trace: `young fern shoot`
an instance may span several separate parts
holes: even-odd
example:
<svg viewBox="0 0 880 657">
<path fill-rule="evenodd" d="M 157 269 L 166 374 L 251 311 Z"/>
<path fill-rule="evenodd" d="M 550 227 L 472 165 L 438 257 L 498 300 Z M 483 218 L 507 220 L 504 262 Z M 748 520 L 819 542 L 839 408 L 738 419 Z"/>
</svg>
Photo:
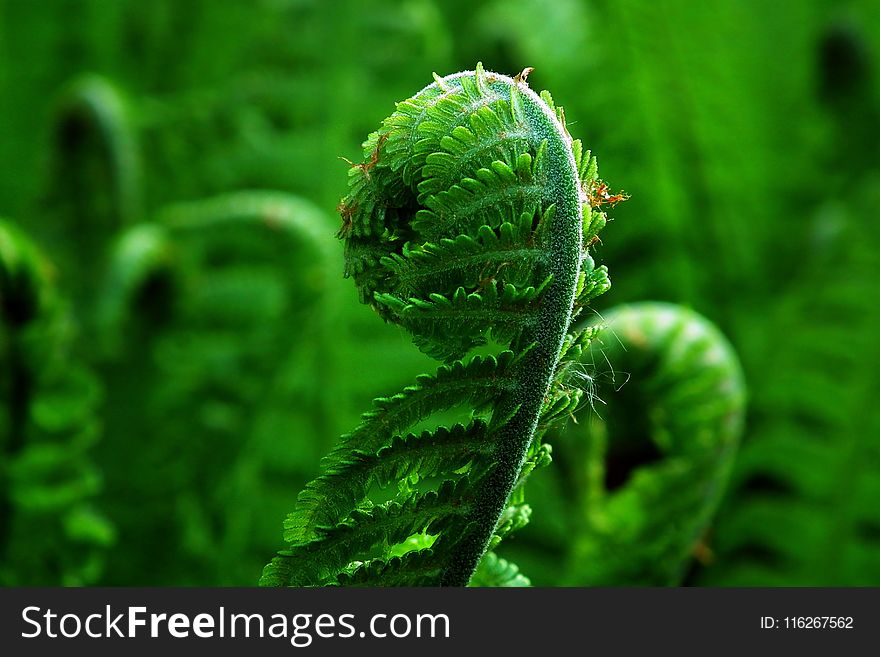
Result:
<svg viewBox="0 0 880 657">
<path fill-rule="evenodd" d="M 620 305 L 602 314 L 606 327 L 582 357 L 586 368 L 605 361 L 617 370 L 600 387 L 605 403 L 598 415 L 585 408 L 575 414 L 578 421 L 551 436 L 565 457 L 572 480 L 565 488 L 577 492 L 566 506 L 576 512 L 564 539 L 569 552 L 566 585 L 589 586 L 679 586 L 694 558 L 708 560 L 709 549 L 703 541 L 727 484 L 744 425 L 746 391 L 742 370 L 736 352 L 718 328 L 695 311 L 662 301 Z"/>
<path fill-rule="evenodd" d="M 169 205 L 154 212 L 151 221 L 132 226 L 117 239 L 96 306 L 108 409 L 127 409 L 124 413 L 109 411 L 106 416 L 107 435 L 100 456 L 107 472 L 108 509 L 128 544 L 150 543 L 154 548 L 178 556 L 159 567 L 146 563 L 152 556 L 133 549 L 133 558 L 108 564 L 110 581 L 128 581 L 148 571 L 152 582 L 240 581 L 254 571 L 245 558 L 248 553 L 264 553 L 276 530 L 259 515 L 266 497 L 312 465 L 322 450 L 277 459 L 264 438 L 276 424 L 321 436 L 333 410 L 325 397 L 324 370 L 333 371 L 323 341 L 334 335 L 327 325 L 330 237 L 319 229 L 329 224 L 323 213 L 305 199 L 277 191 L 249 190 Z M 133 517 L 126 504 L 116 503 L 132 488 L 150 496 L 151 506 Z M 180 463 L 199 463 L 195 472 L 180 467 Z M 207 557 L 203 545 L 216 546 Z M 132 442 L 143 445 L 135 453 Z"/>
<path fill-rule="evenodd" d="M 580 356 L 595 331 L 572 331 L 572 320 L 583 306 L 610 287 L 606 268 L 596 266 L 587 251 L 606 219 L 589 194 L 598 180 L 595 160 L 567 131 L 564 114 L 548 93 L 534 94 L 523 78 L 485 72 L 480 64 L 474 70 L 439 78 L 404 103 L 364 143 L 364 161 L 349 170 L 349 192 L 339 206 L 346 257 L 345 274 L 355 280 L 362 301 L 372 306 L 380 316 L 405 328 L 422 351 L 444 362 L 437 371 L 391 397 L 377 399 L 361 423 L 323 462 L 323 473 L 306 487 L 284 526 L 289 545 L 265 568 L 260 584 L 273 586 L 342 585 L 467 585 L 482 559 L 505 535 L 526 523 L 529 511 L 523 500 L 523 482 L 534 468 L 549 462 L 550 449 L 540 439 L 549 426 L 565 418 L 578 403 L 579 389 L 566 385 L 566 368 Z M 414 433 L 413 427 L 451 409 L 466 409 L 471 418 L 465 423 Z M 391 486 L 396 493 L 383 503 L 370 499 L 372 489 Z"/>
<path fill-rule="evenodd" d="M 109 80 L 95 74 L 88 74 L 71 81 L 56 100 L 52 124 L 51 187 L 48 194 L 59 216 L 55 219 L 58 231 L 67 231 L 67 237 L 82 238 L 79 232 L 99 232 L 98 238 L 109 240 L 116 230 L 137 220 L 141 211 L 142 176 L 135 118 L 123 93 Z"/>
</svg>

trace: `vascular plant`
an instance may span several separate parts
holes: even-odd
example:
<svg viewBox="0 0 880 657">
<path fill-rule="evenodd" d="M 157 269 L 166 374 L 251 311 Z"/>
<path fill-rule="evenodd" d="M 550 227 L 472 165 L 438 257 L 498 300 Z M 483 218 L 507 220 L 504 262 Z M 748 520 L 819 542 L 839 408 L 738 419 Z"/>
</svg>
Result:
<svg viewBox="0 0 880 657">
<path fill-rule="evenodd" d="M 73 236 L 82 233 L 95 233 L 106 238 L 121 226 L 135 221 L 140 212 L 140 193 L 141 163 L 133 118 L 123 95 L 112 82 L 98 75 L 83 75 L 70 82 L 57 99 L 52 124 L 54 156 L 51 161 L 51 179 L 55 187 L 49 194 L 65 211 L 65 229 Z"/>
<path fill-rule="evenodd" d="M 101 575 L 104 549 L 114 540 L 113 528 L 91 507 L 92 498 L 101 491 L 101 478 L 90 457 L 90 450 L 100 435 L 100 425 L 96 413 L 100 389 L 93 376 L 70 357 L 71 324 L 53 284 L 53 268 L 31 242 L 12 226 L 0 221 L 0 419 L 0 585 L 80 585 L 92 583 Z"/>
<path fill-rule="evenodd" d="M 107 436 L 99 456 L 108 473 L 108 512 L 115 518 L 125 545 L 149 543 L 178 557 L 158 568 L 148 551 L 111 565 L 110 581 L 130 582 L 149 573 L 151 582 L 239 582 L 262 563 L 266 545 L 278 531 L 261 513 L 295 475 L 305 482 L 305 472 L 322 451 L 303 449 L 280 456 L 276 444 L 282 427 L 294 427 L 304 433 L 321 434 L 329 417 L 326 348 L 306 349 L 302 345 L 322 345 L 331 328 L 324 325 L 329 237 L 319 233 L 327 219 L 308 201 L 282 192 L 242 191 L 194 202 L 173 204 L 157 211 L 152 221 L 133 226 L 117 239 L 98 301 L 97 333 L 102 339 L 102 372 L 108 385 L 106 411 Z M 149 495 L 152 504 L 136 516 L 129 512 L 137 497 Z M 259 561 L 247 564 L 248 553 Z"/>
<path fill-rule="evenodd" d="M 63 272 L 77 271 L 77 276 L 65 276 L 65 293 L 73 296 L 73 310 L 79 320 L 85 320 L 97 295 L 104 260 L 111 243 L 119 231 L 139 218 L 141 211 L 142 166 L 134 120 L 125 96 L 112 82 L 98 75 L 91 74 L 78 77 L 67 84 L 55 100 L 50 128 L 51 136 L 48 172 L 43 213 L 47 217 L 45 237 L 54 260 Z M 81 267 L 81 262 L 88 262 L 91 266 Z"/>
<path fill-rule="evenodd" d="M 98 75 L 85 75 L 67 84 L 55 103 L 51 126 L 50 174 L 47 195 L 50 243 L 64 279 L 76 318 L 90 339 L 78 346 L 92 360 L 107 385 L 103 410 L 106 434 L 97 460 L 107 475 L 105 508 L 119 531 L 120 547 L 130 557 L 110 562 L 105 581 L 113 583 L 239 583 L 260 566 L 277 530 L 257 510 L 271 508 L 274 489 L 288 486 L 291 476 L 306 482 L 306 470 L 327 448 L 318 440 L 308 449 L 278 453 L 276 443 L 282 427 L 325 436 L 330 414 L 328 390 L 335 356 L 327 348 L 307 349 L 329 338 L 327 272 L 329 234 L 320 232 L 327 218 L 303 198 L 269 190 L 237 191 L 202 200 L 153 206 L 187 186 L 195 166 L 182 166 L 178 147 L 198 134 L 213 143 L 224 143 L 214 122 L 196 111 L 181 125 L 175 104 L 146 96 L 129 101 L 114 83 Z M 167 146 L 175 153 L 173 176 L 155 151 Z M 207 166 L 227 167 L 229 158 L 202 157 Z M 157 567 L 153 551 L 178 555 Z M 152 503 L 135 516 L 129 510 L 147 497 Z M 230 112 L 240 106 L 215 103 Z"/>
<path fill-rule="evenodd" d="M 296 507 L 284 523 L 288 546 L 263 570 L 262 585 L 467 585 L 482 562 L 475 584 L 516 580 L 516 568 L 488 552 L 529 518 L 522 488 L 531 470 L 550 462 L 550 448 L 540 440 L 549 427 L 567 418 L 582 397 L 569 372 L 596 331 L 572 329 L 572 321 L 587 303 L 610 287 L 606 267 L 597 267 L 587 251 L 605 222 L 595 159 L 568 133 L 564 113 L 547 92 L 536 94 L 527 85 L 528 68 L 514 78 L 484 71 L 480 64 L 474 70 L 439 78 L 397 108 L 364 143 L 364 160 L 349 170 L 349 192 L 340 204 L 347 276 L 353 278 L 363 300 L 383 318 L 406 329 L 421 350 L 443 362 L 434 374 L 418 376 L 415 384 L 392 396 L 379 398 L 360 423 L 322 462 L 322 473 L 300 493 Z M 437 426 L 455 412 L 458 422 Z"/>
<path fill-rule="evenodd" d="M 562 488 L 567 526 L 558 543 L 569 555 L 565 585 L 679 585 L 694 557 L 706 563 L 712 557 L 705 535 L 728 480 L 743 426 L 745 393 L 742 371 L 734 350 L 718 329 L 696 312 L 669 303 L 645 302 L 616 307 L 602 315 L 606 326 L 582 357 L 583 376 L 595 392 L 594 409 L 586 406 L 574 415 L 576 420 L 552 435 L 565 463 L 555 473 Z"/>
</svg>

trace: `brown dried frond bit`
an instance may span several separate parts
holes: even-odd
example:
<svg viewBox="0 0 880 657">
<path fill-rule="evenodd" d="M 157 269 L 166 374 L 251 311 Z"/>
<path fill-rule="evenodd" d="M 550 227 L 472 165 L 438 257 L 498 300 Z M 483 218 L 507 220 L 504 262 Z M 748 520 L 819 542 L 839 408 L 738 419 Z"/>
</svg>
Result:
<svg viewBox="0 0 880 657">
<path fill-rule="evenodd" d="M 342 239 L 346 238 L 352 227 L 352 217 L 356 210 L 356 204 L 348 204 L 342 199 L 335 209 L 342 216 L 342 225 L 336 234 L 336 237 Z"/>
<path fill-rule="evenodd" d="M 526 67 L 519 73 L 514 77 L 514 82 L 518 84 L 521 83 L 526 83 L 528 76 L 534 71 L 534 67 Z"/>
<path fill-rule="evenodd" d="M 604 204 L 610 204 L 613 208 L 617 203 L 630 199 L 629 195 L 622 191 L 617 194 L 610 194 L 608 185 L 602 181 L 598 181 L 592 185 L 588 191 L 588 200 L 591 207 L 597 208 Z"/>
<path fill-rule="evenodd" d="M 388 137 L 388 133 L 380 135 L 380 136 L 374 149 L 371 154 L 369 161 L 358 166 L 366 173 L 378 163 L 380 150 L 384 143 Z"/>
</svg>

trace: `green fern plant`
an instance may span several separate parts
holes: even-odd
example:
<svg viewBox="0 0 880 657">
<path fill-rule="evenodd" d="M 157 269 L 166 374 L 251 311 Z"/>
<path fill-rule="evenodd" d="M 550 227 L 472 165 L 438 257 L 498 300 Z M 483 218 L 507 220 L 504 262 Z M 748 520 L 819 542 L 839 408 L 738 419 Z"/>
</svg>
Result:
<svg viewBox="0 0 880 657">
<path fill-rule="evenodd" d="M 598 380 L 597 393 L 605 403 L 596 413 L 575 415 L 580 422 L 567 425 L 559 441 L 567 448 L 568 466 L 578 473 L 570 488 L 576 494 L 576 526 L 569 535 L 570 550 L 569 583 L 584 585 L 679 585 L 695 555 L 706 560 L 710 552 L 703 539 L 726 486 L 743 429 L 746 386 L 736 353 L 718 329 L 697 313 L 674 304 L 647 302 L 616 307 L 604 315 L 607 325 L 583 360 Z M 595 375 L 610 362 L 612 371 Z"/>
<path fill-rule="evenodd" d="M 128 99 L 115 83 L 95 74 L 70 81 L 58 96 L 52 117 L 47 212 L 51 220 L 47 240 L 58 264 L 80 326 L 93 339 L 76 344 L 106 380 L 105 439 L 97 459 L 107 474 L 107 509 L 119 530 L 120 546 L 130 558 L 112 561 L 104 576 L 107 583 L 240 583 L 252 581 L 274 539 L 275 529 L 257 510 L 270 509 L 292 478 L 304 484 L 307 470 L 328 447 L 318 440 L 295 452 L 280 451 L 275 438 L 283 425 L 304 434 L 332 435 L 327 426 L 337 429 L 330 404 L 335 357 L 323 344 L 332 334 L 329 322 L 335 291 L 328 285 L 329 219 L 307 201 L 291 194 L 265 190 L 239 191 L 192 202 L 161 204 L 164 199 L 198 195 L 205 185 L 190 185 L 195 178 L 232 165 L 222 153 L 179 151 L 182 143 L 198 151 L 206 144 L 224 144 L 222 119 L 243 107 L 218 93 L 206 111 L 203 93 L 186 101 L 144 96 Z M 153 499 L 152 509 L 135 518 L 127 511 L 143 495 Z M 173 556 L 161 568 L 153 565 L 156 550 Z M 215 174 L 217 188 L 229 181 Z"/>
<path fill-rule="evenodd" d="M 529 518 L 522 487 L 531 470 L 550 461 L 550 449 L 540 441 L 544 432 L 577 405 L 581 391 L 571 385 L 567 373 L 596 331 L 572 330 L 572 321 L 586 303 L 610 287 L 606 268 L 596 266 L 586 251 L 607 219 L 591 202 L 598 182 L 596 162 L 567 131 L 564 115 L 546 91 L 537 96 L 526 84 L 528 69 L 514 78 L 487 72 L 479 64 L 475 70 L 443 77 L 402 103 L 364 143 L 364 161 L 349 170 L 349 193 L 340 204 L 347 276 L 354 278 L 362 301 L 372 306 L 380 316 L 407 329 L 420 349 L 444 362 L 433 375 L 423 375 L 401 393 L 377 399 L 374 408 L 323 462 L 323 473 L 306 487 L 285 523 L 285 538 L 290 545 L 263 570 L 262 585 L 468 585 L 487 551 Z M 488 555 L 484 568 L 493 582 L 506 570 L 510 582 L 510 564 Z M 436 425 L 457 411 L 459 420 L 448 427 Z"/>
<path fill-rule="evenodd" d="M 89 74 L 75 78 L 62 89 L 55 100 L 50 126 L 51 133 L 45 197 L 40 211 L 47 219 L 41 242 L 46 244 L 53 260 L 68 275 L 64 277 L 65 294 L 73 296 L 73 310 L 83 323 L 90 316 L 100 283 L 105 258 L 118 232 L 139 219 L 142 209 L 142 166 L 135 119 L 129 102 L 113 82 L 97 74 Z M 81 262 L 88 262 L 90 266 L 82 267 Z"/>
<path fill-rule="evenodd" d="M 25 235 L 4 222 L 0 222 L 0 425 L 0 585 L 82 585 L 96 582 L 101 573 L 105 550 L 114 541 L 114 529 L 91 504 L 102 488 L 102 479 L 89 453 L 101 434 L 97 411 L 101 390 L 92 374 L 70 357 L 71 325 L 54 287 L 52 267 Z"/>
<path fill-rule="evenodd" d="M 140 214 L 141 194 L 141 159 L 136 137 L 135 122 L 124 94 L 109 80 L 97 74 L 88 74 L 75 79 L 64 88 L 56 101 L 51 130 L 55 157 L 50 163 L 51 180 L 58 186 L 52 194 L 66 208 L 71 225 L 65 226 L 70 232 L 101 226 L 110 234 L 121 226 L 136 220 Z"/>
<path fill-rule="evenodd" d="M 307 482 L 308 470 L 327 447 L 317 440 L 291 453 L 280 448 L 277 438 L 284 426 L 308 435 L 322 434 L 331 416 L 326 378 L 335 374 L 326 341 L 333 335 L 327 313 L 330 236 L 320 230 L 329 220 L 309 202 L 288 193 L 245 190 L 199 201 L 173 204 L 156 212 L 153 221 L 134 226 L 118 238 L 100 296 L 97 326 L 103 347 L 101 370 L 107 384 L 106 436 L 100 458 L 107 471 L 108 509 L 120 528 L 120 543 L 132 547 L 130 559 L 110 565 L 109 582 L 242 584 L 260 568 L 278 530 L 260 511 L 274 508 L 282 514 L 281 499 L 292 478 Z M 141 494 L 150 496 L 150 507 L 134 517 L 129 510 Z M 157 567 L 152 551 L 174 554 L 175 558 Z"/>
</svg>

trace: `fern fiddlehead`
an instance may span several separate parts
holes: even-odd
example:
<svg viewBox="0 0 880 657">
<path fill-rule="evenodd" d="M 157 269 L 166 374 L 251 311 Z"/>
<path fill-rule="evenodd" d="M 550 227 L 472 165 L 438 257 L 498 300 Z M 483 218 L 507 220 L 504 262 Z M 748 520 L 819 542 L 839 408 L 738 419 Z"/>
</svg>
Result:
<svg viewBox="0 0 880 657">
<path fill-rule="evenodd" d="M 277 191 L 250 190 L 166 206 L 154 214 L 154 221 L 138 224 L 119 236 L 98 304 L 107 391 L 106 438 L 100 455 L 107 468 L 108 511 L 116 517 L 124 545 L 141 544 L 179 556 L 161 568 L 131 559 L 109 565 L 108 579 L 127 582 L 140 573 L 151 573 L 151 581 L 244 581 L 263 563 L 266 546 L 273 543 L 276 529 L 259 514 L 272 490 L 285 488 L 292 476 L 307 481 L 307 469 L 324 450 L 319 444 L 279 458 L 273 445 L 280 426 L 297 427 L 302 433 L 323 434 L 332 410 L 326 402 L 327 372 L 333 370 L 322 341 L 333 334 L 327 322 L 330 235 L 319 232 L 330 220 L 305 199 Z M 151 496 L 151 509 L 132 518 L 125 497 L 132 489 Z M 257 563 L 246 563 L 250 553 Z M 135 453 L 132 442 L 142 445 Z"/>
<path fill-rule="evenodd" d="M 132 118 L 123 95 L 112 82 L 96 74 L 83 76 L 71 82 L 58 99 L 53 124 L 56 156 L 52 178 L 69 210 L 67 230 L 99 226 L 109 233 L 137 219 L 140 210 L 141 176 L 140 157 Z"/>
<path fill-rule="evenodd" d="M 603 213 L 589 203 L 597 179 L 596 162 L 567 131 L 563 112 L 547 92 L 537 95 L 527 87 L 524 74 L 512 78 L 486 71 L 477 69 L 440 78 L 398 107 L 364 143 L 364 162 L 349 169 L 349 193 L 340 204 L 347 276 L 353 277 L 362 298 L 384 318 L 407 329 L 420 349 L 444 362 L 434 376 L 424 375 L 400 394 L 376 400 L 375 407 L 323 462 L 323 473 L 306 487 L 285 524 L 285 539 L 292 545 L 264 568 L 263 585 L 369 584 L 374 585 L 467 585 L 483 556 L 505 535 L 528 520 L 521 487 L 531 469 L 549 462 L 549 448 L 540 443 L 540 435 L 578 403 L 579 391 L 566 385 L 566 366 L 578 357 L 595 331 L 571 331 L 571 322 L 581 307 L 610 286 L 605 268 L 596 266 L 586 249 L 606 221 Z M 466 413 L 468 419 L 451 427 L 406 433 L 451 409 Z M 373 488 L 397 488 L 384 503 L 372 499 Z"/>
<path fill-rule="evenodd" d="M 199 276 L 212 282 L 208 294 L 228 297 L 219 300 L 208 314 L 229 316 L 242 309 L 244 298 L 254 299 L 253 289 L 262 290 L 268 297 L 273 292 L 284 300 L 273 299 L 266 302 L 276 306 L 286 304 L 294 311 L 300 300 L 296 297 L 297 287 L 306 288 L 305 298 L 313 300 L 323 291 L 327 248 L 319 227 L 325 219 L 312 204 L 298 197 L 280 192 L 260 190 L 234 192 L 200 201 L 172 204 L 157 212 L 154 221 L 134 226 L 120 236 L 110 256 L 109 271 L 101 291 L 98 313 L 99 324 L 106 333 L 121 332 L 121 324 L 146 287 L 163 275 L 178 279 Z M 274 259 L 284 262 L 284 273 L 277 277 L 264 265 L 254 264 Z M 250 277 L 251 292 L 220 291 L 224 285 L 246 286 Z M 277 278 L 283 279 L 292 289 L 277 292 Z M 220 273 L 231 268 L 235 275 L 222 279 Z M 235 310 L 225 312 L 230 296 L 233 300 Z M 198 290 L 197 283 L 189 283 L 189 287 Z"/>
<path fill-rule="evenodd" d="M 44 213 L 48 219 L 45 236 L 52 258 L 63 272 L 77 272 L 76 276 L 65 276 L 66 292 L 74 297 L 73 309 L 81 321 L 86 321 L 98 292 L 103 261 L 117 232 L 140 218 L 142 190 L 141 157 L 134 118 L 124 95 L 110 80 L 95 74 L 79 76 L 66 85 L 56 100 L 51 125 L 52 135 Z M 80 267 L 82 262 L 90 263 L 89 267 Z"/>
<path fill-rule="evenodd" d="M 615 371 L 597 385 L 605 403 L 596 415 L 568 425 L 557 440 L 566 450 L 568 468 L 579 473 L 570 484 L 577 498 L 569 507 L 582 510 L 576 527 L 572 527 L 564 540 L 572 546 L 568 585 L 678 585 L 693 557 L 708 553 L 701 542 L 726 486 L 743 427 L 745 392 L 742 372 L 736 353 L 715 325 L 693 311 L 669 303 L 645 302 L 619 306 L 604 314 L 607 325 L 581 360 L 591 370 L 609 362 Z"/>
</svg>

